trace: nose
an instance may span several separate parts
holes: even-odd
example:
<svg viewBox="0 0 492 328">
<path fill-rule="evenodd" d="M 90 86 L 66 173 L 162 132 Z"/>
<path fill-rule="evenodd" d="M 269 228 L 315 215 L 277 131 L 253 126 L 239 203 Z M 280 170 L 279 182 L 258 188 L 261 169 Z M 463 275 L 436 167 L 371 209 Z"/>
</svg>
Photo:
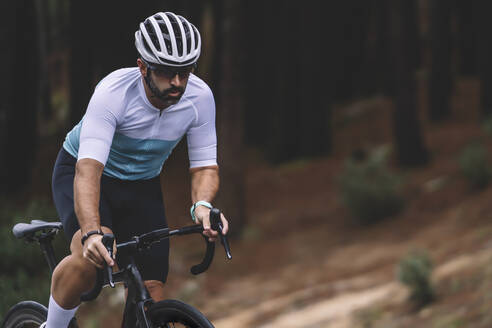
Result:
<svg viewBox="0 0 492 328">
<path fill-rule="evenodd" d="M 181 81 L 182 81 L 180 77 L 179 78 L 179 74 L 176 73 L 172 79 L 171 78 L 170 84 L 175 87 L 177 87 L 181 86 Z"/>
</svg>

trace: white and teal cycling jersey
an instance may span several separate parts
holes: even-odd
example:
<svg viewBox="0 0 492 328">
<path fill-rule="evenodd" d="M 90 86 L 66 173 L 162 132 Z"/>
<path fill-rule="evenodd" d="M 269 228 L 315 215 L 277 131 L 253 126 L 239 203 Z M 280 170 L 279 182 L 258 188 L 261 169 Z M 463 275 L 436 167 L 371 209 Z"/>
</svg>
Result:
<svg viewBox="0 0 492 328">
<path fill-rule="evenodd" d="M 97 85 L 88 106 L 87 111 L 82 119 L 67 135 L 63 145 L 64 149 L 77 159 L 92 158 L 105 165 L 103 173 L 108 176 L 126 180 L 150 179 L 160 174 L 163 164 L 183 136 L 187 134 L 188 150 L 190 167 L 199 167 L 217 164 L 217 144 L 215 126 L 215 104 L 212 92 L 205 82 L 191 73 L 185 92 L 179 102 L 161 111 L 152 105 L 147 98 L 139 69 L 135 67 L 120 69 L 108 75 Z"/>
</svg>

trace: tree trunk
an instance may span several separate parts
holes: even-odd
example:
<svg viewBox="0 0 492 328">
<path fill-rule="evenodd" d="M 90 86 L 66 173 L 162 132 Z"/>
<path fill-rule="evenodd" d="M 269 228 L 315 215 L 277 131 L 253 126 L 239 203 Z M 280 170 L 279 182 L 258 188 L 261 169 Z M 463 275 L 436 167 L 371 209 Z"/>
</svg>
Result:
<svg viewBox="0 0 492 328">
<path fill-rule="evenodd" d="M 379 85 L 381 91 L 386 95 L 392 97 L 394 96 L 394 86 L 392 82 L 392 63 L 390 39 L 389 5 L 387 0 L 375 0 L 376 12 L 376 28 L 375 26 L 376 31 L 375 40 L 376 47 L 375 54 L 376 52 L 375 69 L 376 69 L 375 76 L 376 84 Z"/>
<path fill-rule="evenodd" d="M 16 53 L 14 45 L 16 44 L 16 2 L 10 1 L 0 1 L 0 43 L 4 46 L 0 54 L 0 58 L 3 65 L 0 65 L 0 74 L 3 78 L 0 81 L 0 91 L 3 96 L 0 105 L 0 195 L 7 194 L 9 187 L 6 182 L 10 172 L 8 173 L 9 161 L 17 161 L 8 154 L 7 147 L 9 141 L 8 126 L 9 124 L 8 119 L 10 112 L 15 111 L 15 86 L 12 82 L 15 75 L 15 63 Z"/>
<path fill-rule="evenodd" d="M 6 143 L 3 149 L 5 157 L 1 156 L 4 163 L 5 184 L 2 185 L 8 192 L 15 192 L 20 190 L 30 182 L 30 172 L 36 154 L 37 136 L 37 119 L 39 103 L 39 64 L 37 48 L 30 45 L 37 45 L 37 34 L 32 32 L 36 30 L 37 22 L 34 0 L 19 0 L 7 11 L 2 11 L 8 16 L 12 16 L 14 20 L 13 24 L 6 29 L 7 33 L 11 33 L 9 45 L 5 50 L 10 59 L 5 64 L 12 67 L 7 73 L 6 81 L 11 84 L 6 97 L 8 107 L 4 110 L 6 129 Z M 10 23 L 11 17 L 5 17 L 6 21 Z"/>
<path fill-rule="evenodd" d="M 477 59 L 480 82 L 481 96 L 481 117 L 488 117 L 492 115 L 492 45 L 492 39 L 489 32 L 492 27 L 492 22 L 489 15 L 492 9 L 492 2 L 479 0 L 475 0 L 471 2 L 473 8 L 474 16 L 477 23 L 476 26 L 477 53 L 478 57 Z"/>
<path fill-rule="evenodd" d="M 94 14 L 89 2 L 83 1 L 71 1 L 70 4 L 70 60 L 69 64 L 70 82 L 70 117 L 69 128 L 71 128 L 80 121 L 85 112 L 93 90 L 92 73 L 92 61 L 90 49 L 95 46 L 93 38 L 97 33 L 98 21 L 94 22 Z M 91 17 L 92 22 L 88 25 L 87 21 L 87 17 Z"/>
<path fill-rule="evenodd" d="M 475 76 L 477 73 L 476 56 L 477 56 L 475 28 L 476 20 L 473 13 L 473 6 L 472 2 L 459 0 L 454 0 L 457 19 L 457 39 L 459 55 L 459 73 L 465 76 Z"/>
<path fill-rule="evenodd" d="M 246 133 L 248 144 L 266 150 L 266 157 L 276 163 L 307 157 L 326 155 L 331 149 L 331 105 L 335 92 L 335 75 L 339 72 L 341 52 L 338 48 L 335 36 L 342 38 L 341 34 L 336 32 L 336 20 L 340 13 L 336 10 L 338 5 L 321 3 L 317 1 L 309 0 L 301 4 L 294 1 L 286 1 L 279 3 L 270 2 L 260 3 L 256 1 L 246 3 L 245 11 L 250 21 L 256 22 L 248 27 L 246 59 L 247 71 L 246 78 Z"/>
<path fill-rule="evenodd" d="M 395 91 L 395 106 L 393 114 L 395 142 L 397 159 L 399 164 L 405 166 L 416 166 L 428 163 L 428 153 L 424 146 L 416 106 L 415 58 L 412 55 L 411 43 L 409 39 L 414 32 L 412 28 L 416 25 L 408 18 L 414 16 L 407 13 L 416 8 L 413 5 L 414 0 L 389 0 L 389 7 L 391 34 L 390 38 L 393 62 L 393 68 Z"/>
<path fill-rule="evenodd" d="M 245 84 L 245 109 L 244 113 L 245 121 L 245 140 L 248 145 L 264 149 L 266 142 L 271 137 L 272 112 L 271 108 L 272 98 L 270 91 L 272 87 L 272 80 L 276 80 L 275 67 L 275 55 L 269 56 L 269 53 L 275 54 L 274 50 L 271 29 L 270 18 L 273 11 L 272 7 L 273 1 L 264 2 L 260 0 L 250 0 L 245 2 L 245 15 L 255 24 L 249 24 L 245 39 L 244 53 L 245 59 L 245 72 L 248 72 L 243 77 Z"/>
<path fill-rule="evenodd" d="M 336 38 L 333 44 L 334 46 L 332 50 L 337 55 L 334 59 L 335 63 L 333 74 L 336 81 L 334 93 L 335 97 L 335 101 L 346 101 L 354 95 L 354 89 L 352 84 L 353 80 L 354 65 L 353 58 L 353 51 L 357 51 L 355 47 L 358 43 L 354 43 L 354 28 L 352 18 L 351 7 L 355 0 L 349 0 L 347 1 L 335 1 L 331 2 L 331 10 L 337 14 L 333 16 L 334 27 L 336 26 L 335 34 Z"/>
<path fill-rule="evenodd" d="M 221 94 L 220 86 L 221 84 L 222 72 L 224 68 L 222 64 L 224 55 L 223 51 L 216 51 L 223 48 L 224 42 L 223 23 L 225 19 L 224 4 L 224 0 L 211 0 L 213 16 L 213 22 L 214 26 L 213 29 L 214 33 L 212 37 L 213 39 L 213 44 L 214 52 L 212 62 L 213 60 L 210 76 L 211 74 L 211 86 L 215 93 L 215 97 L 220 100 Z"/>
<path fill-rule="evenodd" d="M 218 151 L 221 179 L 221 186 L 218 198 L 218 205 L 231 222 L 231 237 L 239 237 L 246 223 L 245 199 L 244 164 L 245 157 L 243 147 L 243 116 L 242 89 L 241 78 L 243 74 L 240 67 L 243 67 L 241 50 L 244 43 L 241 27 L 241 2 L 237 0 L 224 0 L 222 4 L 224 13 L 217 33 L 222 34 L 222 55 L 220 64 L 222 68 L 218 86 L 220 90 L 217 108 Z"/>
<path fill-rule="evenodd" d="M 451 9 L 452 3 L 448 0 L 431 0 L 430 5 L 430 37 L 431 63 L 429 87 L 429 116 L 432 122 L 438 122 L 446 119 L 451 115 L 450 101 L 452 85 L 451 62 L 452 48 L 451 37 Z"/>
<path fill-rule="evenodd" d="M 327 48 L 326 44 L 333 44 L 334 25 L 332 21 L 334 13 L 328 9 L 329 5 L 322 2 L 309 0 L 300 5 L 297 11 L 301 21 L 296 38 L 300 44 L 301 51 L 298 58 L 299 64 L 299 99 L 297 121 L 297 127 L 292 131 L 287 132 L 295 135 L 298 140 L 295 154 L 300 157 L 315 157 L 329 154 L 332 148 L 331 127 L 331 112 L 334 83 L 332 71 L 333 66 L 332 53 L 337 50 Z"/>
<path fill-rule="evenodd" d="M 296 2 L 292 0 L 288 0 L 277 4 L 274 11 L 270 17 L 270 23 L 265 32 L 268 36 L 270 44 L 264 55 L 271 65 L 267 72 L 274 79 L 270 81 L 270 88 L 261 91 L 266 92 L 271 89 L 271 100 L 266 110 L 272 112 L 271 131 L 268 141 L 267 155 L 273 162 L 278 163 L 295 159 L 299 153 L 300 142 L 299 137 L 300 133 L 298 125 L 299 119 L 300 64 L 298 59 L 301 52 L 299 45 L 298 30 L 301 24 L 294 9 Z M 256 79 L 268 79 L 264 72 Z"/>
<path fill-rule="evenodd" d="M 43 114 L 43 118 L 50 119 L 52 114 L 51 105 L 51 96 L 49 78 L 48 59 L 47 61 L 48 53 L 47 45 L 48 45 L 47 17 L 42 0 L 34 0 L 37 22 L 38 45 L 39 61 L 39 93 L 40 97 L 39 102 L 39 111 Z"/>
</svg>

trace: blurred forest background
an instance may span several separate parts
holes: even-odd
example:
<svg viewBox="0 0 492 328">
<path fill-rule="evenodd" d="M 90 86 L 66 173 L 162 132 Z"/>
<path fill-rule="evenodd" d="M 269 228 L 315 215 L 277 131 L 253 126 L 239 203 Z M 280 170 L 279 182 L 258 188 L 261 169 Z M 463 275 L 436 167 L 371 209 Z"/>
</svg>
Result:
<svg viewBox="0 0 492 328">
<path fill-rule="evenodd" d="M 201 241 L 173 241 L 168 296 L 190 302 L 208 315 L 218 327 L 492 327 L 492 270 L 491 169 L 492 131 L 492 21 L 489 17 L 492 2 L 485 0 L 353 0 L 335 1 L 183 0 L 111 1 L 16 0 L 0 2 L 1 80 L 0 135 L 0 318 L 17 300 L 34 299 L 46 305 L 49 293 L 49 274 L 39 249 L 16 240 L 10 232 L 14 223 L 35 219 L 57 220 L 51 197 L 51 169 L 66 134 L 82 117 L 96 83 L 113 70 L 136 65 L 134 34 L 140 22 L 157 11 L 172 11 L 188 18 L 201 32 L 203 46 L 196 74 L 210 85 L 216 98 L 221 189 L 216 202 L 232 223 L 234 261 L 226 264 L 219 253 L 211 271 L 196 279 L 188 276 L 187 268 L 201 256 Z M 162 179 L 170 226 L 188 225 L 189 185 L 185 143 L 181 143 L 163 168 Z M 82 327 L 115 326 L 123 306 L 108 291 L 101 300 L 80 308 Z M 67 242 L 60 237 L 55 246 L 60 257 L 67 252 Z M 99 312 L 97 302 L 105 302 L 112 311 Z"/>
</svg>

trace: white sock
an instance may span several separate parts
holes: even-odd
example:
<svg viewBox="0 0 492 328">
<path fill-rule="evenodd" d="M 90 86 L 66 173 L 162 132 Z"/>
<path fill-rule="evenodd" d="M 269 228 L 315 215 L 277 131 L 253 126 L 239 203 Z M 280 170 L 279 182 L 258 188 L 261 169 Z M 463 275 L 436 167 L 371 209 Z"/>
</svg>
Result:
<svg viewBox="0 0 492 328">
<path fill-rule="evenodd" d="M 74 316 L 79 306 L 72 309 L 67 310 L 58 305 L 51 295 L 50 295 L 46 328 L 67 328 L 71 320 Z"/>
</svg>

